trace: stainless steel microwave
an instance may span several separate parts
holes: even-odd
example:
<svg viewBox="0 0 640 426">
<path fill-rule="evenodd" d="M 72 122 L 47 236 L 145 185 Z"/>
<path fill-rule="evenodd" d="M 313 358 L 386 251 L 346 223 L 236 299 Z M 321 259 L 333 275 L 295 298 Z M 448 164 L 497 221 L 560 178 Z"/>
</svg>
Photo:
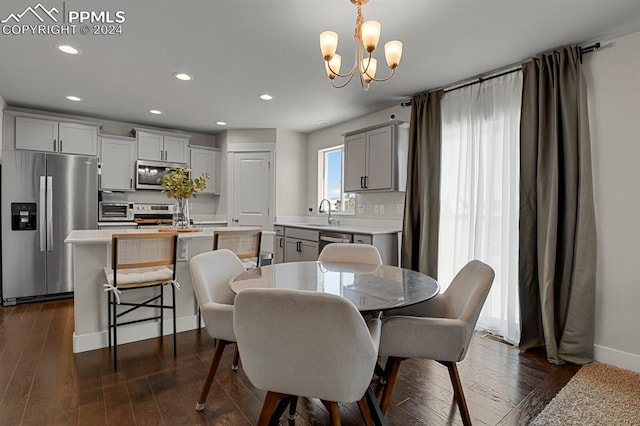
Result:
<svg viewBox="0 0 640 426">
<path fill-rule="evenodd" d="M 136 163 L 136 189 L 143 189 L 160 190 L 162 189 L 161 184 L 163 175 L 168 169 L 177 168 L 187 168 L 189 165 L 182 163 L 172 163 L 156 161 L 138 160 Z"/>
</svg>

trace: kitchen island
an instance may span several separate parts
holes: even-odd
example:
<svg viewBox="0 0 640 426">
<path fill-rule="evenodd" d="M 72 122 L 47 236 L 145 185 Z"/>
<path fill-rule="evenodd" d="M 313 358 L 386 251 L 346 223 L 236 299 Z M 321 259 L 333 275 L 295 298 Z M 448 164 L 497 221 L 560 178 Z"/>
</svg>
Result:
<svg viewBox="0 0 640 426">
<path fill-rule="evenodd" d="M 111 265 L 111 239 L 113 233 L 158 232 L 157 230 L 74 230 L 65 238 L 65 243 L 72 246 L 72 261 L 74 297 L 74 323 L 73 352 L 77 353 L 102 348 L 108 346 L 107 296 L 103 288 L 105 281 L 104 268 Z M 194 295 L 188 261 L 194 256 L 212 249 L 214 228 L 202 228 L 199 232 L 179 233 L 178 245 L 177 280 L 180 284 L 180 288 L 176 293 L 177 332 L 181 332 L 198 328 L 197 313 L 197 302 Z M 159 333 L 159 322 L 142 322 L 118 328 L 118 339 L 120 344 L 156 337 Z M 150 288 L 130 293 L 128 297 L 142 301 L 160 290 Z M 173 324 L 171 319 L 165 319 L 164 334 L 171 334 Z M 252 229 L 245 227 L 226 227 L 225 230 L 242 229 Z M 142 312 L 129 315 L 147 316 L 147 312 Z"/>
</svg>

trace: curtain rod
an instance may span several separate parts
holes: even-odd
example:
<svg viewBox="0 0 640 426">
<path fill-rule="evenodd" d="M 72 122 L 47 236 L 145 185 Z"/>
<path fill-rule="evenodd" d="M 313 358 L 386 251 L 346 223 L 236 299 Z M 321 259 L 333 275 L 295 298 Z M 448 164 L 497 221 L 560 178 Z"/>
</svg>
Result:
<svg viewBox="0 0 640 426">
<path fill-rule="evenodd" d="M 438 88 L 427 91 L 429 92 L 439 90 L 443 90 L 445 93 L 451 91 L 477 84 L 515 72 L 520 71 L 524 62 L 518 65 L 514 64 L 506 67 L 501 68 L 471 79 L 467 79 Z M 579 47 L 579 59 L 581 63 L 584 54 L 597 51 L 602 45 L 598 42 L 584 47 Z M 400 105 L 404 107 L 411 106 L 411 99 L 402 102 Z"/>
</svg>

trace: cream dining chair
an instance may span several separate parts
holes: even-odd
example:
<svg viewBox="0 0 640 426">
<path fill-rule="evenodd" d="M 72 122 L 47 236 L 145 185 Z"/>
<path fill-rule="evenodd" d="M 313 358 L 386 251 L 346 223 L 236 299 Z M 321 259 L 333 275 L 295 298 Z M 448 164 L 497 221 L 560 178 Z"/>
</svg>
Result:
<svg viewBox="0 0 640 426">
<path fill-rule="evenodd" d="M 333 243 L 325 246 L 318 257 L 318 261 L 329 262 L 358 263 L 363 263 L 377 265 L 382 265 L 383 263 L 381 256 L 378 250 L 375 246 L 367 244 Z"/>
<path fill-rule="evenodd" d="M 227 249 L 219 249 L 219 250 L 198 254 L 191 259 L 189 265 L 196 297 L 201 311 L 207 333 L 217 341 L 209 369 L 198 400 L 196 406 L 197 411 L 204 410 L 206 399 L 225 348 L 228 344 L 233 344 L 236 340 L 233 328 L 233 315 L 235 294 L 229 289 L 229 282 L 232 277 L 244 271 L 245 268 L 239 258 L 231 251 Z M 237 355 L 234 355 L 234 366 L 237 361 Z"/>
<path fill-rule="evenodd" d="M 285 407 L 290 404 L 290 413 L 295 413 L 295 405 L 298 396 L 320 399 L 329 411 L 333 424 L 340 424 L 338 402 L 348 403 L 357 401 L 366 423 L 370 425 L 371 417 L 366 395 L 375 403 L 375 398 L 369 386 L 377 358 L 380 327 L 380 320 L 375 318 L 367 324 L 353 304 L 340 296 L 309 291 L 252 288 L 240 291 L 236 297 L 234 313 L 234 328 L 243 361 L 243 369 L 253 385 L 267 393 L 257 425 L 276 424 Z"/>
<path fill-rule="evenodd" d="M 388 356 L 385 371 L 386 384 L 381 399 L 380 405 L 384 414 L 388 406 L 401 361 L 410 358 L 428 359 L 435 360 L 447 367 L 453 387 L 454 394 L 464 425 L 470 425 L 471 421 L 456 364 L 465 358 L 481 310 L 493 283 L 494 272 L 491 267 L 479 261 L 475 260 L 465 265 L 454 278 L 445 292 L 422 303 L 389 311 L 383 322 L 381 339 L 380 356 Z"/>
</svg>

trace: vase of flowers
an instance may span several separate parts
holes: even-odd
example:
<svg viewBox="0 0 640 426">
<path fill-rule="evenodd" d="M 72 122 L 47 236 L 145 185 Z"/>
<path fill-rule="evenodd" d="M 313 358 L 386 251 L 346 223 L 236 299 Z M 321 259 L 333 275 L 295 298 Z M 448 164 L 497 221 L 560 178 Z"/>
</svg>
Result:
<svg viewBox="0 0 640 426">
<path fill-rule="evenodd" d="M 205 172 L 199 177 L 192 179 L 189 176 L 191 169 L 187 168 L 166 168 L 161 181 L 162 192 L 166 194 L 168 198 L 173 198 L 175 202 L 173 217 L 173 227 L 179 229 L 187 228 L 191 227 L 188 201 L 191 197 L 195 197 L 198 192 L 202 192 L 206 187 L 206 180 L 210 178 L 209 173 Z"/>
</svg>

